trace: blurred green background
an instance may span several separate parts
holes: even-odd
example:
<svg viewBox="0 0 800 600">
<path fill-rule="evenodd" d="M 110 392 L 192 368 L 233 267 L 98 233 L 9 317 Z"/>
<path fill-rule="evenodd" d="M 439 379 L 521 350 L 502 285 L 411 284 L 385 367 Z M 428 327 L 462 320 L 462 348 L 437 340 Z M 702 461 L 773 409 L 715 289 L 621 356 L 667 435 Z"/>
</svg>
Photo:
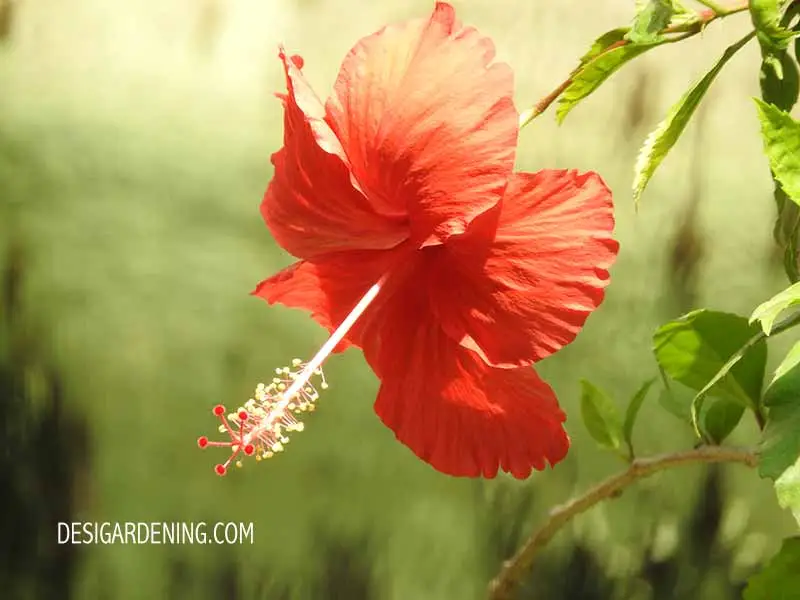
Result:
<svg viewBox="0 0 800 600">
<path fill-rule="evenodd" d="M 579 379 L 586 376 L 624 402 L 656 369 L 648 347 L 654 326 L 697 305 L 746 313 L 785 284 L 771 238 L 774 202 L 751 97 L 758 93 L 758 49 L 753 43 L 733 59 L 712 89 L 701 113 L 653 180 L 637 215 L 628 192 L 637 148 L 671 104 L 747 27 L 747 15 L 728 19 L 688 42 L 652 52 L 616 76 L 557 128 L 550 112 L 522 131 L 517 168 L 573 167 L 600 171 L 615 192 L 621 253 L 606 300 L 575 343 L 539 366 L 556 390 L 567 413 L 573 448 L 564 464 L 526 480 L 455 480 L 436 473 L 395 440 L 372 413 L 377 381 L 356 350 L 331 358 L 325 371 L 332 386 L 282 457 L 218 478 L 211 469 L 225 454 L 196 450 L 197 435 L 214 433 L 213 404 L 239 405 L 256 384 L 296 356 L 309 358 L 326 337 L 308 316 L 248 296 L 255 283 L 293 261 L 272 242 L 257 209 L 271 172 L 270 155 L 282 142 L 282 113 L 273 92 L 283 90 L 277 43 L 305 56 L 307 76 L 321 97 L 330 89 L 341 59 L 356 40 L 390 21 L 428 14 L 433 2 L 332 0 L 72 0 L 64 3 L 0 0 L 0 254 L 3 272 L 0 306 L 0 409 L 2 417 L 0 596 L 7 598 L 477 599 L 499 565 L 552 506 L 623 466 L 597 449 L 581 427 L 578 406 Z M 744 579 L 774 552 L 794 522 L 777 508 L 770 485 L 739 467 L 692 467 L 650 479 L 574 521 L 542 554 L 520 597 L 539 599 L 737 599 Z M 500 57 L 516 69 L 518 107 L 525 108 L 560 83 L 595 36 L 630 19 L 634 3 L 620 0 L 464 0 L 454 2 L 461 18 L 495 38 Z M 56 521 L 253 521 L 253 546 L 56 545 Z M 653 395 L 644 408 L 635 435 L 640 454 L 691 446 L 690 430 L 659 407 Z M 756 428 L 747 422 L 733 435 L 735 443 L 754 444 Z M 771 349 L 771 365 L 780 357 L 781 344 Z"/>
</svg>

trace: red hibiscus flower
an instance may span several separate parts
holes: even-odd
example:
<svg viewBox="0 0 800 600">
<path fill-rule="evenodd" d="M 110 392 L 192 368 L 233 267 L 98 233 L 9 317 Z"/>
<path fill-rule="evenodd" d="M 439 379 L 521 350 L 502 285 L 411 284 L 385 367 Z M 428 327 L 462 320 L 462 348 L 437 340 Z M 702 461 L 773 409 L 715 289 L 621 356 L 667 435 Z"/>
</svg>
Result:
<svg viewBox="0 0 800 600">
<path fill-rule="evenodd" d="M 457 21 L 452 6 L 439 2 L 429 18 L 389 26 L 361 40 L 344 59 L 332 96 L 324 105 L 303 79 L 301 58 L 280 53 L 286 76 L 284 147 L 271 157 L 276 171 L 261 205 L 262 216 L 277 242 L 301 261 L 259 284 L 254 293 L 268 301 L 306 310 L 323 326 L 333 332 L 350 316 L 328 348 L 360 347 L 381 383 L 374 410 L 402 443 L 441 472 L 461 476 L 495 476 L 500 468 L 521 479 L 564 458 L 570 443 L 562 424 L 566 420 L 549 385 L 530 366 L 571 342 L 602 298 L 619 245 L 611 238 L 614 223 L 610 191 L 597 174 L 557 170 L 513 173 L 519 116 L 513 102 L 513 73 L 508 65 L 496 62 L 493 41 Z"/>
</svg>

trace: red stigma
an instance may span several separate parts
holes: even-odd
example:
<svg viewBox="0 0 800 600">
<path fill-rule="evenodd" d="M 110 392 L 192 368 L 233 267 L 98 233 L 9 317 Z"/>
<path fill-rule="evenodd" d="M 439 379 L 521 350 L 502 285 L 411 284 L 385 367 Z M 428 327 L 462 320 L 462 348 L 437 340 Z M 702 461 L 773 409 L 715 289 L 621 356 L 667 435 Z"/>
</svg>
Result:
<svg viewBox="0 0 800 600">
<path fill-rule="evenodd" d="M 199 448 L 220 448 L 229 453 L 226 459 L 214 467 L 215 472 L 221 476 L 226 474 L 232 464 L 237 467 L 243 466 L 243 457 L 253 457 L 258 461 L 268 458 L 281 451 L 289 440 L 287 436 L 291 431 L 303 431 L 302 424 L 295 418 L 295 414 L 311 409 L 319 394 L 308 381 L 293 397 L 295 404 L 291 404 L 283 396 L 282 388 L 291 385 L 298 375 L 287 367 L 277 370 L 277 374 L 284 377 L 268 385 L 258 384 L 254 396 L 244 404 L 227 413 L 224 405 L 218 404 L 212 410 L 218 425 L 216 429 L 222 435 L 222 439 L 210 438 L 204 435 L 197 438 L 196 443 Z M 306 366 L 298 359 L 293 359 L 292 365 L 301 373 Z M 320 369 L 313 372 L 323 377 L 323 387 L 327 387 Z"/>
</svg>

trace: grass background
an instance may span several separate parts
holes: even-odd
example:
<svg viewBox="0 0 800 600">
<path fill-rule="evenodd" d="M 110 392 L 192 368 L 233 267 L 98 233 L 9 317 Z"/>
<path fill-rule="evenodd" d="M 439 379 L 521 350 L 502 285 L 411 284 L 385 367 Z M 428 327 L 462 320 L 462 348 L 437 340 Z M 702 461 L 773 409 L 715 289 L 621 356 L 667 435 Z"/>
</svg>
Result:
<svg viewBox="0 0 800 600">
<path fill-rule="evenodd" d="M 278 42 L 305 56 L 307 77 L 324 97 L 349 46 L 389 21 L 427 14 L 432 3 L 311 0 L 148 0 L 136 3 L 76 0 L 60 4 L 4 0 L 9 17 L 0 54 L 0 240 L 7 249 L 6 271 L 23 273 L 14 285 L 15 309 L 6 308 L 7 412 L 6 428 L 6 524 L 31 511 L 29 527 L 4 534 L 4 582 L 12 597 L 143 598 L 480 598 L 506 546 L 544 517 L 548 507 L 622 467 L 618 460 L 597 451 L 579 423 L 578 380 L 586 376 L 623 402 L 656 370 L 648 347 L 654 326 L 695 305 L 746 313 L 785 284 L 771 247 L 771 182 L 761 150 L 752 96 L 757 95 L 758 48 L 752 43 L 729 63 L 706 99 L 706 109 L 656 175 L 637 215 L 629 191 L 637 148 L 678 96 L 747 28 L 747 15 L 727 19 L 687 43 L 656 50 L 617 75 L 558 127 L 549 112 L 522 132 L 517 168 L 573 167 L 600 171 L 615 193 L 621 251 L 607 299 L 575 343 L 540 365 L 566 410 L 574 447 L 563 465 L 522 482 L 457 480 L 439 476 L 398 443 L 371 412 L 378 382 L 355 350 L 330 360 L 325 370 L 332 387 L 284 456 L 220 479 L 213 475 L 214 454 L 197 452 L 195 438 L 214 429 L 211 405 L 244 401 L 256 383 L 296 356 L 309 357 L 325 337 L 306 315 L 247 296 L 256 283 L 292 261 L 271 239 L 257 212 L 271 170 L 269 156 L 281 143 L 281 109 L 273 94 L 284 86 L 275 50 Z M 749 472 L 727 467 L 711 484 L 701 467 L 665 473 L 579 518 L 546 550 L 526 598 L 726 598 L 795 525 L 777 506 L 770 486 Z M 500 56 L 516 70 L 518 107 L 528 106 L 562 81 L 594 36 L 630 20 L 633 2 L 575 0 L 454 1 L 460 17 L 494 38 Z M 254 521 L 254 546 L 91 546 L 55 549 L 52 517 L 59 509 L 73 521 Z M 641 454 L 689 446 L 690 431 L 649 400 L 642 411 L 635 437 Z M 688 230 L 701 251 L 688 279 L 671 258 Z M 708 519 L 716 520 L 706 557 L 691 553 Z M 754 443 L 756 428 L 747 422 L 733 436 L 739 443 Z M 791 339 L 771 347 L 772 366 Z M 718 491 L 710 516 L 702 509 Z M 53 565 L 68 565 L 57 578 Z"/>
</svg>

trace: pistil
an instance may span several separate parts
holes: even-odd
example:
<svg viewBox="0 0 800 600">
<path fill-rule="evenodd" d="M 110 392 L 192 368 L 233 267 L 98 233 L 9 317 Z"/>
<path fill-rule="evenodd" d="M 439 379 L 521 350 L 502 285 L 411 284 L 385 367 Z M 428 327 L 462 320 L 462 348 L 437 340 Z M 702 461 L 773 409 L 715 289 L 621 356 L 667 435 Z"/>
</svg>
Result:
<svg viewBox="0 0 800 600">
<path fill-rule="evenodd" d="M 281 451 L 288 441 L 285 434 L 292 431 L 302 431 L 304 425 L 296 419 L 296 415 L 313 409 L 320 394 L 310 382 L 314 375 L 321 377 L 321 390 L 328 387 L 321 370 L 322 365 L 333 350 L 342 340 L 376 297 L 388 278 L 385 274 L 379 281 L 372 285 L 352 310 L 309 362 L 304 364 L 298 359 L 293 360 L 293 367 L 300 367 L 297 372 L 287 367 L 276 369 L 276 376 L 268 386 L 259 383 L 254 397 L 236 412 L 225 417 L 225 406 L 217 405 L 212 412 L 221 422 L 219 430 L 230 438 L 226 442 L 211 441 L 204 435 L 197 440 L 198 447 L 228 447 L 231 451 L 229 458 L 223 463 L 215 466 L 215 472 L 223 476 L 229 467 L 240 455 L 255 456 L 257 460 L 268 458 Z M 241 461 L 236 461 L 237 466 L 241 466 Z"/>
</svg>

